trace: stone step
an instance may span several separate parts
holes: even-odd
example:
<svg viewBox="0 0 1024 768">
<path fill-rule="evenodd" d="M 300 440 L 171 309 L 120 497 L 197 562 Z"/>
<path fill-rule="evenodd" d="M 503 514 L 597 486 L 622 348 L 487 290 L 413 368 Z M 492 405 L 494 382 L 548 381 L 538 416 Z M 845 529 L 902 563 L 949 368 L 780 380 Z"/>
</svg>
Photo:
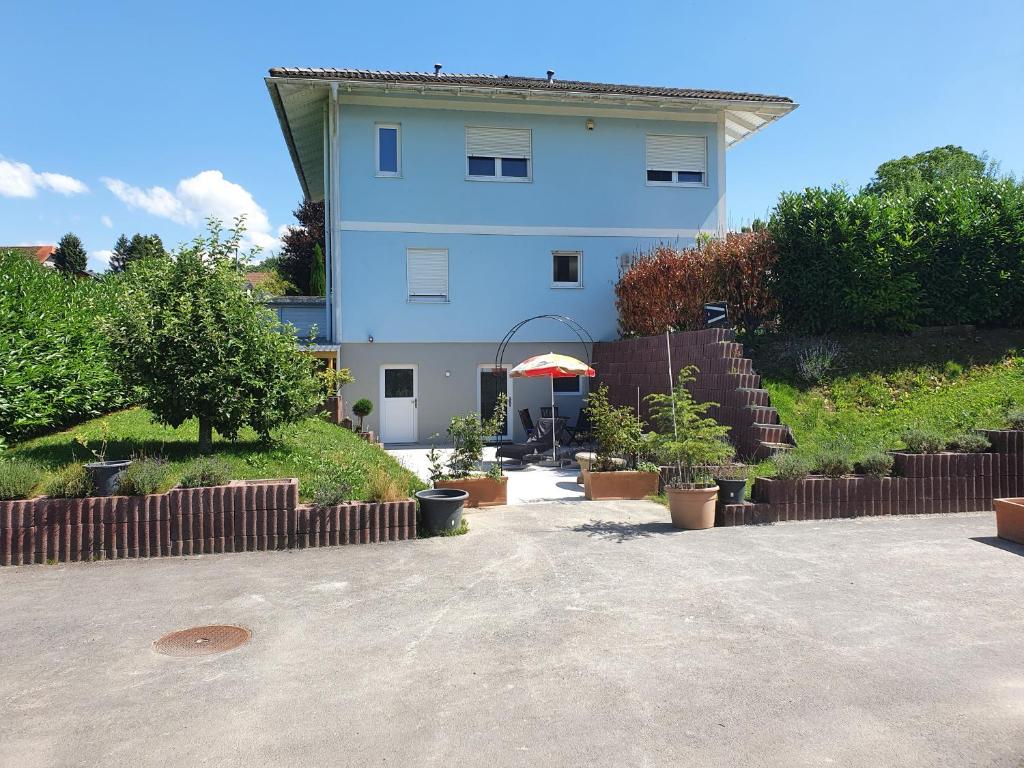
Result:
<svg viewBox="0 0 1024 768">
<path fill-rule="evenodd" d="M 778 443 L 760 442 L 752 457 L 755 460 L 759 461 L 770 458 L 780 453 L 792 450 L 794 446 L 788 443 Z"/>
<path fill-rule="evenodd" d="M 760 442 L 770 444 L 786 444 L 791 445 L 795 442 L 790 428 L 786 425 L 758 423 L 755 422 L 751 428 L 753 436 Z"/>
</svg>

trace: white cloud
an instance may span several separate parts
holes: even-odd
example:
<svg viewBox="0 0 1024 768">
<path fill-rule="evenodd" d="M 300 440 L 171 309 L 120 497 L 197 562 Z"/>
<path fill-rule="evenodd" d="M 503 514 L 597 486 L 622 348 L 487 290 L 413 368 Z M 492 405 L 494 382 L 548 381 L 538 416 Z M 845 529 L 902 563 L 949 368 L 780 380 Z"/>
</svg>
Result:
<svg viewBox="0 0 1024 768">
<path fill-rule="evenodd" d="M 103 225 L 108 228 L 113 228 L 113 223 L 110 217 L 106 215 L 102 215 L 100 220 Z"/>
<path fill-rule="evenodd" d="M 245 215 L 246 242 L 266 250 L 278 248 L 280 244 L 265 211 L 243 186 L 227 180 L 219 170 L 207 170 L 178 182 L 173 192 L 163 187 L 155 186 L 148 189 L 132 186 L 119 179 L 103 178 L 103 183 L 112 194 L 129 206 L 142 209 L 153 215 L 171 220 L 183 225 L 198 226 L 208 217 L 213 216 L 230 226 L 238 215 Z"/>
<path fill-rule="evenodd" d="M 102 272 L 108 270 L 110 260 L 113 254 L 111 250 L 99 250 L 88 253 L 88 268 L 95 272 Z"/>
<path fill-rule="evenodd" d="M 8 197 L 31 198 L 36 196 L 40 190 L 52 191 L 66 196 L 85 193 L 88 189 L 84 182 L 66 175 L 48 172 L 36 172 L 30 165 L 5 159 L 0 156 L 0 195 Z"/>
</svg>

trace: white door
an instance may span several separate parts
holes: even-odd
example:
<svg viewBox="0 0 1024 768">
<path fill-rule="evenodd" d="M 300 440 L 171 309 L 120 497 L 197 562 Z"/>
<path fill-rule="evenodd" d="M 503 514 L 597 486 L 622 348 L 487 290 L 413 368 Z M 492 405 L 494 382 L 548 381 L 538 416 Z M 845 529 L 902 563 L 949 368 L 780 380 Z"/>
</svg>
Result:
<svg viewBox="0 0 1024 768">
<path fill-rule="evenodd" d="M 417 370 L 415 365 L 384 365 L 381 372 L 381 440 L 385 443 L 415 443 L 417 439 Z"/>
<path fill-rule="evenodd" d="M 477 373 L 477 392 L 478 396 L 477 409 L 483 420 L 489 419 L 493 413 L 497 398 L 500 393 L 505 393 L 509 398 L 505 421 L 505 434 L 487 436 L 488 439 L 510 439 L 512 432 L 511 414 L 513 413 L 508 373 L 508 368 L 497 376 L 493 374 L 494 364 L 486 365 L 479 365 Z"/>
</svg>

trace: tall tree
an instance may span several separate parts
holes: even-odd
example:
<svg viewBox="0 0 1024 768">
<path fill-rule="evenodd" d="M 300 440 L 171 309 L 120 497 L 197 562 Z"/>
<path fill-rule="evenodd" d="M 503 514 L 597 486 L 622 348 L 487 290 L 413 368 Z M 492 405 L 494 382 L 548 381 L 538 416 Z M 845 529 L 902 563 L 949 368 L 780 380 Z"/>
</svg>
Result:
<svg viewBox="0 0 1024 768">
<path fill-rule="evenodd" d="M 221 235 L 219 222 L 211 221 L 209 234 L 176 251 L 174 259 L 142 259 L 126 273 L 123 297 L 105 325 L 115 367 L 125 380 L 138 387 L 144 403 L 159 420 L 176 427 L 191 417 L 198 419 L 200 452 L 211 452 L 213 430 L 232 440 L 246 424 L 266 439 L 277 426 L 304 418 L 322 395 L 311 359 L 300 351 L 293 328 L 281 325 L 270 311 L 247 294 L 245 282 L 237 266 L 242 228 L 236 228 L 225 240 Z"/>
<path fill-rule="evenodd" d="M 309 295 L 314 296 L 326 296 L 326 278 L 324 256 L 323 251 L 319 243 L 314 244 L 314 255 L 310 278 L 309 289 Z"/>
<path fill-rule="evenodd" d="M 66 274 L 84 274 L 87 270 L 87 254 L 79 237 L 73 233 L 69 232 L 60 239 L 54 257 L 55 264 L 60 271 Z"/>
<path fill-rule="evenodd" d="M 122 233 L 118 238 L 114 246 L 109 264 L 110 271 L 116 273 L 123 272 L 129 263 L 129 253 L 130 249 L 129 242 L 126 236 Z"/>
<path fill-rule="evenodd" d="M 319 245 L 322 251 L 326 251 L 323 202 L 304 201 L 293 213 L 300 225 L 290 227 L 282 237 L 282 246 L 277 270 L 286 280 L 294 285 L 302 295 L 311 295 L 310 279 L 315 257 L 314 246 Z"/>
<path fill-rule="evenodd" d="M 954 181 L 962 179 L 977 179 L 996 173 L 996 166 L 988 163 L 986 157 L 976 155 L 954 145 L 947 145 L 882 163 L 877 169 L 874 176 L 862 191 L 876 195 L 911 191 L 922 186 L 931 186 L 946 181 Z"/>
</svg>

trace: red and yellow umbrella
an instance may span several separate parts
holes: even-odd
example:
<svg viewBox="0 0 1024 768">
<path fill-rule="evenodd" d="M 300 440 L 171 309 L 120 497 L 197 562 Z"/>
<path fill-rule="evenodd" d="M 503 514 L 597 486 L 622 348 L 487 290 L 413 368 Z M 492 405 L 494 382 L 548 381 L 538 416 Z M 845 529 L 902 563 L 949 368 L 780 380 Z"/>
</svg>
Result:
<svg viewBox="0 0 1024 768">
<path fill-rule="evenodd" d="M 553 378 L 566 378 L 580 376 L 594 377 L 596 374 L 593 368 L 584 362 L 570 356 L 550 352 L 530 357 L 517 365 L 508 373 L 512 377 L 550 377 L 552 381 L 551 386 L 552 444 L 552 463 L 558 464 L 557 453 L 557 438 L 558 430 L 555 418 Z"/>
</svg>

